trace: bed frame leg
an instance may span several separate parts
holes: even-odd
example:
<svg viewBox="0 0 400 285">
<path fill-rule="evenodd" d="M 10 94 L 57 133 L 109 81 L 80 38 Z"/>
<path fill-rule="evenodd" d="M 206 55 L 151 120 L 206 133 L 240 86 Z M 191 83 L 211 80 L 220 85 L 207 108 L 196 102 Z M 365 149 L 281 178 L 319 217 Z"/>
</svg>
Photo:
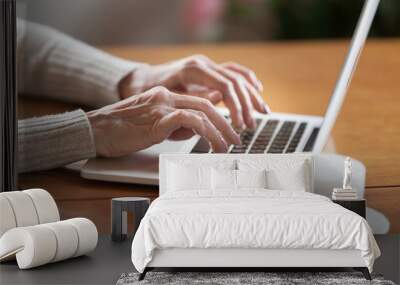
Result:
<svg viewBox="0 0 400 285">
<path fill-rule="evenodd" d="M 142 281 L 145 277 L 148 270 L 146 267 L 143 272 L 139 274 L 138 281 Z"/>
<path fill-rule="evenodd" d="M 360 271 L 362 272 L 366 280 L 372 280 L 371 276 L 367 267 L 358 267 L 353 269 L 356 269 L 354 270 Z"/>
</svg>

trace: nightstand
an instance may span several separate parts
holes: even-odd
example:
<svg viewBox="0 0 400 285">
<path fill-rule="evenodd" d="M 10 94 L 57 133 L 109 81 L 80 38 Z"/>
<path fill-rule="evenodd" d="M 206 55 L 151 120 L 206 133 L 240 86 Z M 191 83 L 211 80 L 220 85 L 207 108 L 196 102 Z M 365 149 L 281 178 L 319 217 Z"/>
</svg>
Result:
<svg viewBox="0 0 400 285">
<path fill-rule="evenodd" d="M 347 209 L 356 213 L 364 218 L 366 217 L 366 203 L 365 199 L 358 199 L 354 200 L 331 200 L 335 203 L 338 204 Z"/>
<path fill-rule="evenodd" d="M 128 212 L 133 213 L 135 219 L 134 226 L 134 232 L 129 234 L 134 235 L 136 231 L 150 204 L 150 199 L 142 197 L 121 197 L 119 198 L 113 198 L 111 203 L 112 207 L 112 234 L 111 232 L 112 241 L 120 242 L 126 240 L 128 236 L 128 220 L 127 218 Z"/>
</svg>

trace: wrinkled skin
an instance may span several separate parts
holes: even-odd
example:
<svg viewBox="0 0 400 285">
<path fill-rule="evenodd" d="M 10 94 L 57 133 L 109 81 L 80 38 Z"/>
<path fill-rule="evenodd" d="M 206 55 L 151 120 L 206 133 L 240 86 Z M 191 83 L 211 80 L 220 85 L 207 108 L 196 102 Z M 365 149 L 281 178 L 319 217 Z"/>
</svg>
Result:
<svg viewBox="0 0 400 285">
<path fill-rule="evenodd" d="M 124 155 L 144 149 L 167 139 L 178 140 L 188 139 L 195 134 L 202 136 L 209 142 L 214 152 L 226 152 L 230 144 L 240 144 L 240 138 L 228 121 L 218 113 L 214 105 L 222 101 L 230 111 L 233 126 L 239 129 L 255 128 L 255 122 L 251 115 L 254 110 L 263 113 L 269 112 L 260 95 L 262 85 L 251 70 L 235 63 L 217 64 L 204 56 L 198 55 L 159 65 L 142 65 L 121 81 L 119 88 L 121 101 L 87 113 L 92 128 L 96 149 L 97 156 L 110 157 L 115 157 Z"/>
</svg>

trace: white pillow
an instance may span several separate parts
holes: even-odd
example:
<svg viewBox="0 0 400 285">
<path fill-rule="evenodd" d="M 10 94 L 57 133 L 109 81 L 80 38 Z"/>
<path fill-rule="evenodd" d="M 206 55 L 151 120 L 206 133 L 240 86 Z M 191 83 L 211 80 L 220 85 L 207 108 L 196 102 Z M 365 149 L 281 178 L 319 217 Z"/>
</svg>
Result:
<svg viewBox="0 0 400 285">
<path fill-rule="evenodd" d="M 169 162 L 167 166 L 168 167 L 167 171 L 168 175 L 167 180 L 167 191 L 173 191 L 171 192 L 180 191 L 198 190 L 207 189 L 211 189 L 211 167 L 180 164 Z"/>
<path fill-rule="evenodd" d="M 267 188 L 267 172 L 264 168 L 263 170 L 236 170 L 236 175 L 237 187 L 238 189 L 247 188 Z"/>
<path fill-rule="evenodd" d="M 255 188 L 267 188 L 267 181 L 266 170 L 240 170 L 220 169 L 212 168 L 212 189 L 218 191 L 233 191 L 242 189 Z"/>
<path fill-rule="evenodd" d="M 308 188 L 307 186 L 308 184 L 306 178 L 305 171 L 305 167 L 300 167 L 289 170 L 291 171 L 285 172 L 275 170 L 271 170 L 267 172 L 268 189 L 275 190 L 301 191 L 305 192 Z"/>
<path fill-rule="evenodd" d="M 243 159 L 238 161 L 238 168 L 241 170 L 251 170 L 256 171 L 262 169 L 266 169 L 267 177 L 267 188 L 271 190 L 301 191 L 311 191 L 312 188 L 310 179 L 311 173 L 310 162 L 308 158 L 293 156 L 289 156 L 283 159 L 279 157 L 273 158 L 264 158 L 249 160 L 245 160 Z"/>
<path fill-rule="evenodd" d="M 222 169 L 212 168 L 212 188 L 214 191 L 217 190 L 225 190 L 232 191 L 236 190 L 236 170 L 226 169 Z"/>
</svg>

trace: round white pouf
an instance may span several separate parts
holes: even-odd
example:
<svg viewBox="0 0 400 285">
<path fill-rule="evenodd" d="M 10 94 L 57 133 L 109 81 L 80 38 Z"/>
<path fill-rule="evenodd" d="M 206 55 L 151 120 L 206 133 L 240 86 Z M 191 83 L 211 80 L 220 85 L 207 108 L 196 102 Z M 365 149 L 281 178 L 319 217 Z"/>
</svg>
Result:
<svg viewBox="0 0 400 285">
<path fill-rule="evenodd" d="M 35 206 L 39 221 L 39 225 L 40 224 L 55 222 L 60 220 L 59 212 L 56 204 L 53 198 L 50 193 L 42 189 L 30 189 L 22 191 L 23 192 L 30 196 Z"/>
<path fill-rule="evenodd" d="M 78 244 L 78 248 L 74 256 L 74 257 L 82 255 L 94 250 L 97 245 L 98 238 L 98 234 L 97 229 L 93 222 L 87 219 L 83 218 L 72 218 L 74 219 L 64 220 L 74 226 L 78 234 L 79 241 Z"/>
<path fill-rule="evenodd" d="M 49 263 L 55 262 L 85 254 L 95 249 L 98 239 L 97 227 L 89 220 L 82 217 L 63 221 L 26 227 L 19 227 L 8 230 L 0 239 L 0 261 L 9 260 L 16 257 L 18 265 L 20 269 L 26 269 L 35 267 Z"/>
</svg>

